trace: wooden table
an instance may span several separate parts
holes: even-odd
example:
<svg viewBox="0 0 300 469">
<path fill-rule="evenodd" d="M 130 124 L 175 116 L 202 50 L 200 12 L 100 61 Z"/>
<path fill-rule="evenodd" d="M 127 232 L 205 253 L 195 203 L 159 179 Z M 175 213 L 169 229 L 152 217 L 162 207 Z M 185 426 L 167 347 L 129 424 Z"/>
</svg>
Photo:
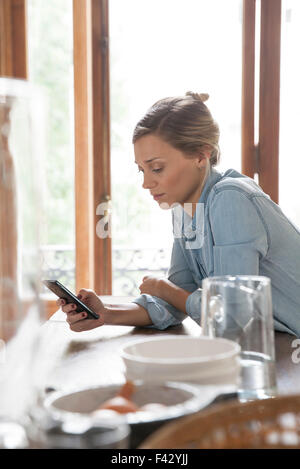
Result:
<svg viewBox="0 0 300 469">
<path fill-rule="evenodd" d="M 101 384 L 118 384 L 124 382 L 123 365 L 120 356 L 120 349 L 123 345 L 132 340 L 159 334 L 171 334 L 197 336 L 201 336 L 201 328 L 190 318 L 186 318 L 182 325 L 170 328 L 164 332 L 149 328 L 137 328 L 125 326 L 104 326 L 90 331 L 78 333 L 70 331 L 63 312 L 58 311 L 42 326 L 43 336 L 47 349 L 47 356 L 52 358 L 44 385 L 60 390 L 69 390 L 77 387 L 81 388 Z M 297 347 L 299 351 L 299 362 L 300 360 L 300 344 L 295 347 L 291 346 L 296 337 L 285 333 L 275 332 L 276 354 L 276 363 L 278 390 L 278 394 L 289 394 L 300 393 L 300 363 L 293 363 L 292 354 L 297 357 Z M 103 297 L 103 301 L 109 303 L 125 302 L 129 299 L 123 299 L 111 297 Z"/>
</svg>

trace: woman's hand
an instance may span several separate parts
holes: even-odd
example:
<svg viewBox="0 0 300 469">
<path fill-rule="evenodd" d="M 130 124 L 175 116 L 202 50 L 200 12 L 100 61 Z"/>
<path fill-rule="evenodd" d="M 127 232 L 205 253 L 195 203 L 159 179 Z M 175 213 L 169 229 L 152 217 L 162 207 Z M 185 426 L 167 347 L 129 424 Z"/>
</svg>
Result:
<svg viewBox="0 0 300 469">
<path fill-rule="evenodd" d="M 161 299 L 165 299 L 169 296 L 168 293 L 168 289 L 170 288 L 171 282 L 164 278 L 159 278 L 152 276 L 146 276 L 144 277 L 143 278 L 142 283 L 139 287 L 141 293 L 144 293 L 161 298 Z"/>
<path fill-rule="evenodd" d="M 152 276 L 145 276 L 142 283 L 139 287 L 141 293 L 149 294 L 157 297 L 167 302 L 186 314 L 186 301 L 191 292 L 182 289 L 175 284 L 165 278 L 159 278 Z"/>
<path fill-rule="evenodd" d="M 100 299 L 93 290 L 81 289 L 77 297 L 93 311 L 99 315 L 99 319 L 86 319 L 88 314 L 84 311 L 80 313 L 76 312 L 76 304 L 66 304 L 65 300 L 61 298 L 57 300 L 56 305 L 61 306 L 62 311 L 66 313 L 67 317 L 66 321 L 68 322 L 71 330 L 76 332 L 80 332 L 92 329 L 101 326 L 105 323 L 105 317 L 106 309 L 104 305 Z"/>
</svg>

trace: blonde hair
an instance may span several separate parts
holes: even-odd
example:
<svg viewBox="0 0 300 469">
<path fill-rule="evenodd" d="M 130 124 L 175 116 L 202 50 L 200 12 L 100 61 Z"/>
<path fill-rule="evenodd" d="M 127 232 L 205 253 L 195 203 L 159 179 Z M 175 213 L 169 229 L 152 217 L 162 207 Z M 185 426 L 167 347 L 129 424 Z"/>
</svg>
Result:
<svg viewBox="0 0 300 469">
<path fill-rule="evenodd" d="M 164 98 L 155 103 L 146 113 L 144 117 L 138 122 L 134 130 L 132 142 L 134 143 L 143 136 L 151 134 L 156 134 L 175 148 L 181 151 L 187 155 L 193 155 L 205 147 L 209 147 L 212 151 L 210 161 L 210 166 L 216 165 L 219 161 L 220 152 L 219 145 L 219 129 L 218 125 L 214 120 L 208 108 L 204 103 L 210 96 L 204 93 L 198 94 L 190 91 L 184 96 Z"/>
</svg>

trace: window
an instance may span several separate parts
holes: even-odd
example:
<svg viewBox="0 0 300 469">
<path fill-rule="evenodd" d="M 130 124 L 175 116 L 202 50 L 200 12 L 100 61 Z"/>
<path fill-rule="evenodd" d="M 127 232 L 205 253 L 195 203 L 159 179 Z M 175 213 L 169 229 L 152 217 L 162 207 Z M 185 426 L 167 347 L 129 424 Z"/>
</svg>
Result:
<svg viewBox="0 0 300 469">
<path fill-rule="evenodd" d="M 279 201 L 280 205 L 286 214 L 300 227 L 300 210 L 298 190 L 299 182 L 300 161 L 299 146 L 295 143 L 299 132 L 300 112 L 300 91 L 299 87 L 300 79 L 300 61 L 298 51 L 298 46 L 300 39 L 300 5 L 298 0 L 283 0 L 282 9 L 282 32 L 281 55 L 281 84 L 280 107 L 281 111 L 280 126 L 280 136 L 279 159 L 280 170 L 279 185 Z"/>
<path fill-rule="evenodd" d="M 57 278 L 70 289 L 75 290 L 75 243 L 74 170 L 74 119 L 73 115 L 74 99 L 73 72 L 73 8 L 72 0 L 51 0 L 51 2 L 42 2 L 38 0 L 28 0 L 28 77 L 30 81 L 41 86 L 47 99 L 47 121 L 45 157 L 45 166 L 47 188 L 46 192 L 43 243 L 43 274 L 45 278 Z"/>
<path fill-rule="evenodd" d="M 242 4 L 241 0 L 231 0 L 230 5 L 222 0 L 190 0 L 186 2 L 179 0 L 110 0 L 110 75 L 111 97 L 111 167 L 113 212 L 112 225 L 113 269 L 113 291 L 115 295 L 138 294 L 138 286 L 143 274 L 152 273 L 156 275 L 164 274 L 169 264 L 172 241 L 171 211 L 162 211 L 141 186 L 142 181 L 137 173 L 131 141 L 134 126 L 152 104 L 163 97 L 183 94 L 187 91 L 206 92 L 210 95 L 208 106 L 220 126 L 221 170 L 231 168 L 240 169 L 241 84 Z"/>
<path fill-rule="evenodd" d="M 278 171 L 278 135 L 277 128 L 279 101 L 279 56 L 281 0 L 188 0 L 67 0 L 53 0 L 47 3 L 36 0 L 8 0 L 0 3 L 0 73 L 7 76 L 26 77 L 26 34 L 24 10 L 28 4 L 28 45 L 29 79 L 44 86 L 48 96 L 49 114 L 47 157 L 48 197 L 47 222 L 44 235 L 45 266 L 51 276 L 59 277 L 71 288 L 89 287 L 101 294 L 110 294 L 112 270 L 114 275 L 112 292 L 116 295 L 138 294 L 137 285 L 145 271 L 166 273 L 172 241 L 170 212 L 161 211 L 142 188 L 136 172 L 131 141 L 134 126 L 149 106 L 164 96 L 182 94 L 189 90 L 210 93 L 209 106 L 221 129 L 221 170 L 231 167 L 239 170 L 242 144 L 243 172 L 252 176 L 257 172 L 260 185 L 277 201 Z M 297 168 L 295 158 L 289 165 L 287 158 L 295 152 L 291 145 L 296 130 L 297 108 L 291 104 L 291 98 L 298 100 L 296 81 L 298 74 L 296 55 L 291 49 L 297 46 L 298 0 L 283 0 L 281 81 L 280 201 L 285 211 L 293 218 L 298 217 L 298 209 L 290 192 L 291 182 L 290 167 Z M 256 152 L 254 137 L 254 61 L 255 23 L 255 6 L 261 10 L 261 23 L 256 22 L 256 34 L 260 44 L 260 80 L 258 148 Z M 97 212 L 97 207 L 111 196 L 113 201 L 112 240 L 96 238 L 96 226 L 101 216 Z M 63 253 L 61 268 L 58 260 L 52 263 L 51 254 Z M 249 137 L 245 145 L 245 130 Z M 111 246 L 114 260 L 111 264 Z"/>
</svg>

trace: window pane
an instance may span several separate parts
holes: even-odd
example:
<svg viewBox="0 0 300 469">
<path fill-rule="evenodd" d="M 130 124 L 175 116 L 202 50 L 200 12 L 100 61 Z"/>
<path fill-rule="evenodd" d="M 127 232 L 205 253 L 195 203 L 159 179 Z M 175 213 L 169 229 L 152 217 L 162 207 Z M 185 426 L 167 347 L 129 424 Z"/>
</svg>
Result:
<svg viewBox="0 0 300 469">
<path fill-rule="evenodd" d="M 281 83 L 280 106 L 280 132 L 279 155 L 279 201 L 280 205 L 284 211 L 300 228 L 299 180 L 300 161 L 298 144 L 295 147 L 295 140 L 299 133 L 300 111 L 300 61 L 298 52 L 300 40 L 300 4 L 299 0 L 283 0 L 282 5 L 282 26 L 281 49 Z"/>
<path fill-rule="evenodd" d="M 70 288 L 74 289 L 75 269 L 74 189 L 73 108 L 73 49 L 72 0 L 52 0 L 48 2 L 39 0 L 28 0 L 28 33 L 29 55 L 29 80 L 43 87 L 47 100 L 47 141 L 45 162 L 47 193 L 45 208 L 46 208 L 43 238 L 44 250 L 44 276 L 59 279 Z"/>
<path fill-rule="evenodd" d="M 134 126 L 152 104 L 163 97 L 183 94 L 187 91 L 206 92 L 210 95 L 208 105 L 221 129 L 221 170 L 232 167 L 240 171 L 241 84 L 242 0 L 188 0 L 184 2 L 180 0 L 110 0 L 111 104 L 111 137 L 113 222 L 112 226 L 113 242 L 113 269 L 114 275 L 113 294 L 139 294 L 138 287 L 144 273 L 148 270 L 158 275 L 165 273 L 169 263 L 172 241 L 171 212 L 161 210 L 147 192 L 143 190 L 137 173 L 131 141 Z"/>
</svg>

